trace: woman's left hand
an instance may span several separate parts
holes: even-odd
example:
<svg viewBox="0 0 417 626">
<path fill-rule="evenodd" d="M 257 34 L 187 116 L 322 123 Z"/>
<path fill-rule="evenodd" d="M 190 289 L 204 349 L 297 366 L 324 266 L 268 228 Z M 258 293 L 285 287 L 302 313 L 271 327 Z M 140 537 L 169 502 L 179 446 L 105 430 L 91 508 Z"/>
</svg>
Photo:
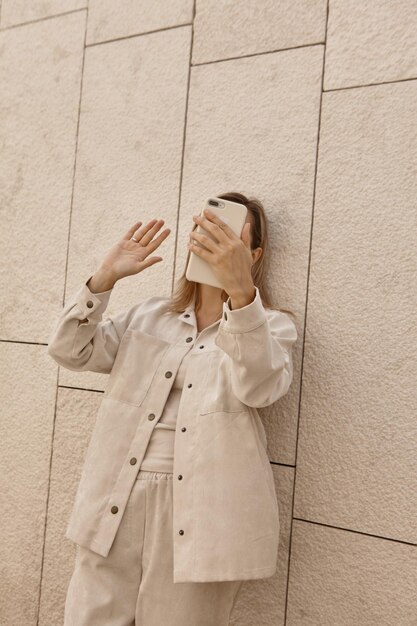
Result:
<svg viewBox="0 0 417 626">
<path fill-rule="evenodd" d="M 208 262 L 231 299 L 232 308 L 240 308 L 252 302 L 255 296 L 255 286 L 253 282 L 251 271 L 253 260 L 250 245 L 250 221 L 244 224 L 240 237 L 222 220 L 215 214 L 207 209 L 204 209 L 204 216 L 193 216 L 193 220 L 213 236 L 215 241 L 203 233 L 191 232 L 188 244 L 189 249 Z M 200 247 L 190 240 L 194 239 L 204 247 Z"/>
</svg>

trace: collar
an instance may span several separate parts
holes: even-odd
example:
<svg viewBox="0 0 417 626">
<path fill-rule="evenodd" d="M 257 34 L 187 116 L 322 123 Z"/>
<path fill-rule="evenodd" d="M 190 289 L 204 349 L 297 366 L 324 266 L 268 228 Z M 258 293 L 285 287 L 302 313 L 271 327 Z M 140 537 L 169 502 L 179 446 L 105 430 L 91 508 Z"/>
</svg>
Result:
<svg viewBox="0 0 417 626">
<path fill-rule="evenodd" d="M 197 326 L 197 322 L 195 312 L 195 298 L 194 296 L 192 302 L 188 305 L 184 311 L 177 316 L 179 320 L 195 326 Z M 226 301 L 223 302 L 223 312 L 222 316 L 213 324 L 219 323 L 225 317 L 225 313 L 232 312 L 234 311 L 230 307 L 231 301 L 231 297 L 229 296 Z M 256 291 L 254 300 L 252 302 L 256 301 L 260 301 L 260 296 L 258 287 L 255 286 Z"/>
<path fill-rule="evenodd" d="M 184 311 L 177 316 L 179 320 L 187 323 L 196 327 L 197 325 L 197 321 L 195 311 L 195 297 L 194 295 L 192 302 L 188 305 Z M 222 318 L 221 316 L 215 323 L 214 321 L 212 325 L 219 324 Z M 226 303 L 223 303 L 223 311 L 224 313 Z M 230 300 L 230 296 L 227 301 L 228 303 Z M 228 310 L 228 306 L 227 308 L 226 310 Z"/>
<path fill-rule="evenodd" d="M 189 324 L 196 326 L 197 324 L 195 313 L 195 296 L 194 296 L 192 301 L 186 308 L 183 313 L 178 314 L 178 319 Z"/>
</svg>

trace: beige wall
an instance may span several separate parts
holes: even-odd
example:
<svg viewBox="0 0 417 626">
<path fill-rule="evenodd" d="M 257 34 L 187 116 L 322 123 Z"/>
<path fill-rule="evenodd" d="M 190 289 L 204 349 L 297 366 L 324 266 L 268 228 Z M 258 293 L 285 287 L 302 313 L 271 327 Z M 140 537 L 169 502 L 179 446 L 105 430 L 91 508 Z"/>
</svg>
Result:
<svg viewBox="0 0 417 626">
<path fill-rule="evenodd" d="M 152 0 L 105 0 L 2 0 L 0 19 L 0 177 L 2 261 L 1 268 L 1 368 L 2 410 L 0 448 L 0 626 L 56 626 L 62 622 L 65 595 L 76 547 L 63 536 L 104 383 L 102 375 L 64 371 L 48 357 L 45 343 L 64 301 L 88 277 L 111 244 L 136 220 L 163 217 L 173 233 L 160 249 L 164 260 L 139 276 L 127 278 L 114 289 L 108 313 L 134 304 L 135 298 L 168 293 L 184 267 L 187 234 L 204 197 L 232 189 L 256 195 L 265 202 L 271 224 L 273 267 L 270 283 L 276 302 L 295 311 L 300 338 L 295 349 L 295 377 L 290 393 L 274 406 L 262 411 L 281 510 L 282 527 L 277 576 L 244 583 L 231 623 L 240 626 L 411 626 L 417 624 L 416 314 L 417 80 L 417 3 L 411 0 L 301 0 L 197 0 Z"/>
</svg>

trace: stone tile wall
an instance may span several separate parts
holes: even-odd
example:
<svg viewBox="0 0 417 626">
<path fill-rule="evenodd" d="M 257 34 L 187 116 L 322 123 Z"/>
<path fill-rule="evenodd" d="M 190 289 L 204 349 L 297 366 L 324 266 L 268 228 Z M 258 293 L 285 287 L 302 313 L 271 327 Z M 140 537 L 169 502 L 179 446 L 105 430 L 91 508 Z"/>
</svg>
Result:
<svg viewBox="0 0 417 626">
<path fill-rule="evenodd" d="M 417 525 L 416 367 L 417 99 L 417 4 L 409 0 L 280 0 L 170 0 L 32 0 L 0 0 L 0 96 L 1 314 L 0 343 L 2 406 L 0 449 L 0 563 L 0 625 L 56 626 L 62 622 L 64 600 L 76 549 L 63 534 L 105 381 L 104 375 L 71 372 L 58 367 L 46 354 L 47 338 L 64 302 L 94 270 L 107 249 L 136 221 L 162 217 L 173 232 L 160 249 L 165 261 L 117 285 L 107 311 L 111 314 L 141 298 L 169 293 L 185 267 L 187 236 L 203 198 L 234 189 L 258 197 L 265 203 L 270 225 L 272 263 L 269 283 L 276 303 L 295 312 L 299 337 L 294 353 L 294 380 L 289 394 L 262 412 L 281 511 L 281 537 L 276 576 L 244 583 L 230 622 L 235 626 L 411 626 L 417 624 Z"/>
</svg>

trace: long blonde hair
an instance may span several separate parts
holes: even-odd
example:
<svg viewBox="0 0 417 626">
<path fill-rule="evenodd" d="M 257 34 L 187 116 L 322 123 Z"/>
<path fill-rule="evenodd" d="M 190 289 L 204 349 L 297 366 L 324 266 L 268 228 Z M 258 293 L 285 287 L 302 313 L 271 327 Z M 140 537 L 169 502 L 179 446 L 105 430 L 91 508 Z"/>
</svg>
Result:
<svg viewBox="0 0 417 626">
<path fill-rule="evenodd" d="M 251 216 L 251 250 L 261 246 L 263 251 L 258 259 L 252 266 L 252 276 L 254 284 L 258 287 L 262 303 L 265 307 L 273 309 L 289 314 L 291 316 L 295 314 L 291 311 L 275 306 L 271 301 L 269 290 L 266 284 L 266 277 L 270 262 L 269 249 L 268 227 L 264 208 L 261 202 L 253 196 L 248 197 L 238 192 L 226 192 L 215 197 L 240 203 L 246 206 Z M 195 309 L 199 304 L 199 283 L 187 279 L 185 274 L 191 252 L 189 249 L 187 256 L 184 272 L 176 282 L 174 290 L 166 307 L 166 312 L 182 312 L 195 299 Z M 226 301 L 229 297 L 226 291 L 222 289 L 221 300 Z M 192 230 L 196 228 L 196 223 Z"/>
</svg>

